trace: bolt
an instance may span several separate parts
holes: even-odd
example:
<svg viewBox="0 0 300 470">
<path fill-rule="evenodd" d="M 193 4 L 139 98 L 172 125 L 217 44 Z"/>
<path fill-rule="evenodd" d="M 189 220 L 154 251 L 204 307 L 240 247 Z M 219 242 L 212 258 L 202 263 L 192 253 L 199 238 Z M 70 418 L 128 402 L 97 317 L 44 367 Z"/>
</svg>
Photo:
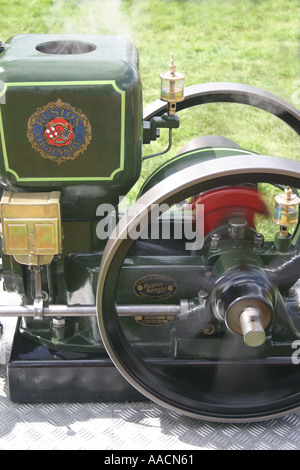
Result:
<svg viewBox="0 0 300 470">
<path fill-rule="evenodd" d="M 215 332 L 215 328 L 214 325 L 209 323 L 210 324 L 205 325 L 202 330 L 202 332 L 206 335 L 211 335 Z"/>
<path fill-rule="evenodd" d="M 209 277 L 208 278 L 212 277 L 212 272 L 210 271 L 206 271 L 205 273 L 205 277 Z"/>
<path fill-rule="evenodd" d="M 208 296 L 208 293 L 204 290 L 201 289 L 198 293 L 198 297 L 199 305 L 203 305 Z"/>
<path fill-rule="evenodd" d="M 215 233 L 211 236 L 210 248 L 213 249 L 217 249 L 219 248 L 220 240 L 221 238 L 219 234 Z"/>
<path fill-rule="evenodd" d="M 289 289 L 287 296 L 290 297 L 294 297 L 296 294 L 296 290 L 294 288 L 290 288 L 292 289 Z"/>
<path fill-rule="evenodd" d="M 264 236 L 260 233 L 256 233 L 254 236 L 254 248 L 258 249 L 262 249 L 264 246 Z"/>
<path fill-rule="evenodd" d="M 65 318 L 61 317 L 54 317 L 52 321 L 53 327 L 57 328 L 61 328 L 65 326 Z"/>
</svg>

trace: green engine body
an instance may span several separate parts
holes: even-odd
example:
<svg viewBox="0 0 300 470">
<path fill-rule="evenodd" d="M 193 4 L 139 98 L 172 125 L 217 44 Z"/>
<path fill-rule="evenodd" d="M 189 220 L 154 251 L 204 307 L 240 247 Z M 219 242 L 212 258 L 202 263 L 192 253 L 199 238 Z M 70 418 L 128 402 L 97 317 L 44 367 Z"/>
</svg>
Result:
<svg viewBox="0 0 300 470">
<path fill-rule="evenodd" d="M 132 43 L 118 37 L 94 36 L 78 36 L 74 37 L 55 35 L 29 35 L 18 35 L 6 42 L 4 51 L 0 53 L 0 79 L 2 83 L 0 180 L 2 188 L 13 191 L 62 191 L 61 201 L 64 220 L 92 220 L 96 218 L 96 209 L 100 203 L 118 204 L 119 196 L 126 194 L 140 176 L 142 139 L 142 106 L 141 85 L 138 68 L 138 54 Z M 65 133 L 58 139 L 58 131 L 64 126 Z"/>
</svg>

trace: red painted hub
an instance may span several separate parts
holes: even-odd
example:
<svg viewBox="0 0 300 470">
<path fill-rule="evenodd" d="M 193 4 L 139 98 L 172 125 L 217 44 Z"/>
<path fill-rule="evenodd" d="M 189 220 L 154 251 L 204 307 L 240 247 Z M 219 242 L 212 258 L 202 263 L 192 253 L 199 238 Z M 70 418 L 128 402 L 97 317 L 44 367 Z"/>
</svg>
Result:
<svg viewBox="0 0 300 470">
<path fill-rule="evenodd" d="M 191 204 L 194 216 L 195 216 L 197 204 L 204 204 L 204 233 L 205 235 L 227 222 L 230 217 L 242 217 L 247 220 L 249 227 L 254 228 L 254 218 L 255 214 L 262 214 L 266 215 L 269 213 L 267 208 L 261 197 L 260 193 L 255 188 L 238 187 L 224 187 L 204 192 L 199 195 L 194 197 Z"/>
</svg>

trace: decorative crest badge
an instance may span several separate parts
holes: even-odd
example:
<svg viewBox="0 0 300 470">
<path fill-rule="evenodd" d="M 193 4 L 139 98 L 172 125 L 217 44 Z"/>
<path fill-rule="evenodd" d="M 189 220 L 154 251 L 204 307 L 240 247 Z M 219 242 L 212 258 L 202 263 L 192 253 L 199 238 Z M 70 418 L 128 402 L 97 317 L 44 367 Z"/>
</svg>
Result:
<svg viewBox="0 0 300 470">
<path fill-rule="evenodd" d="M 86 116 L 78 109 L 76 109 L 69 104 L 62 102 L 60 99 L 55 102 L 51 102 L 36 111 L 28 120 L 27 136 L 34 150 L 39 152 L 43 158 L 50 159 L 60 165 L 66 161 L 76 159 L 81 153 L 85 151 L 91 140 L 92 136 L 90 123 Z"/>
</svg>

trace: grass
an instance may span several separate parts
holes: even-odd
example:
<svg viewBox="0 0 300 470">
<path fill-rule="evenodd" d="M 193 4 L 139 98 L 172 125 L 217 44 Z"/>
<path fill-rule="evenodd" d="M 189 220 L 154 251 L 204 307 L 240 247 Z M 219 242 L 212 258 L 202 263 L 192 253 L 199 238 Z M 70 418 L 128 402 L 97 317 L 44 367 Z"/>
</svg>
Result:
<svg viewBox="0 0 300 470">
<path fill-rule="evenodd" d="M 177 70 L 186 73 L 186 86 L 207 82 L 227 81 L 244 83 L 264 89 L 275 94 L 299 107 L 299 76 L 299 9 L 298 0 L 103 0 L 28 0 L 24 2 L 17 0 L 6 2 L 0 0 L 0 33 L 2 41 L 18 33 L 68 33 L 119 34 L 132 40 L 137 46 L 140 56 L 140 71 L 143 84 L 144 107 L 158 98 L 160 85 L 159 74 L 168 68 L 171 52 L 174 51 Z M 131 192 L 129 197 L 133 200 L 145 178 L 160 164 L 175 155 L 182 146 L 190 140 L 201 135 L 220 134 L 235 140 L 243 147 L 260 153 L 299 159 L 299 137 L 283 123 L 266 112 L 245 106 L 224 104 L 209 104 L 181 112 L 181 128 L 174 133 L 174 144 L 172 150 L 165 156 L 145 161 L 140 179 Z M 167 131 L 159 141 L 143 148 L 145 155 L 165 149 L 167 143 Z"/>
</svg>

